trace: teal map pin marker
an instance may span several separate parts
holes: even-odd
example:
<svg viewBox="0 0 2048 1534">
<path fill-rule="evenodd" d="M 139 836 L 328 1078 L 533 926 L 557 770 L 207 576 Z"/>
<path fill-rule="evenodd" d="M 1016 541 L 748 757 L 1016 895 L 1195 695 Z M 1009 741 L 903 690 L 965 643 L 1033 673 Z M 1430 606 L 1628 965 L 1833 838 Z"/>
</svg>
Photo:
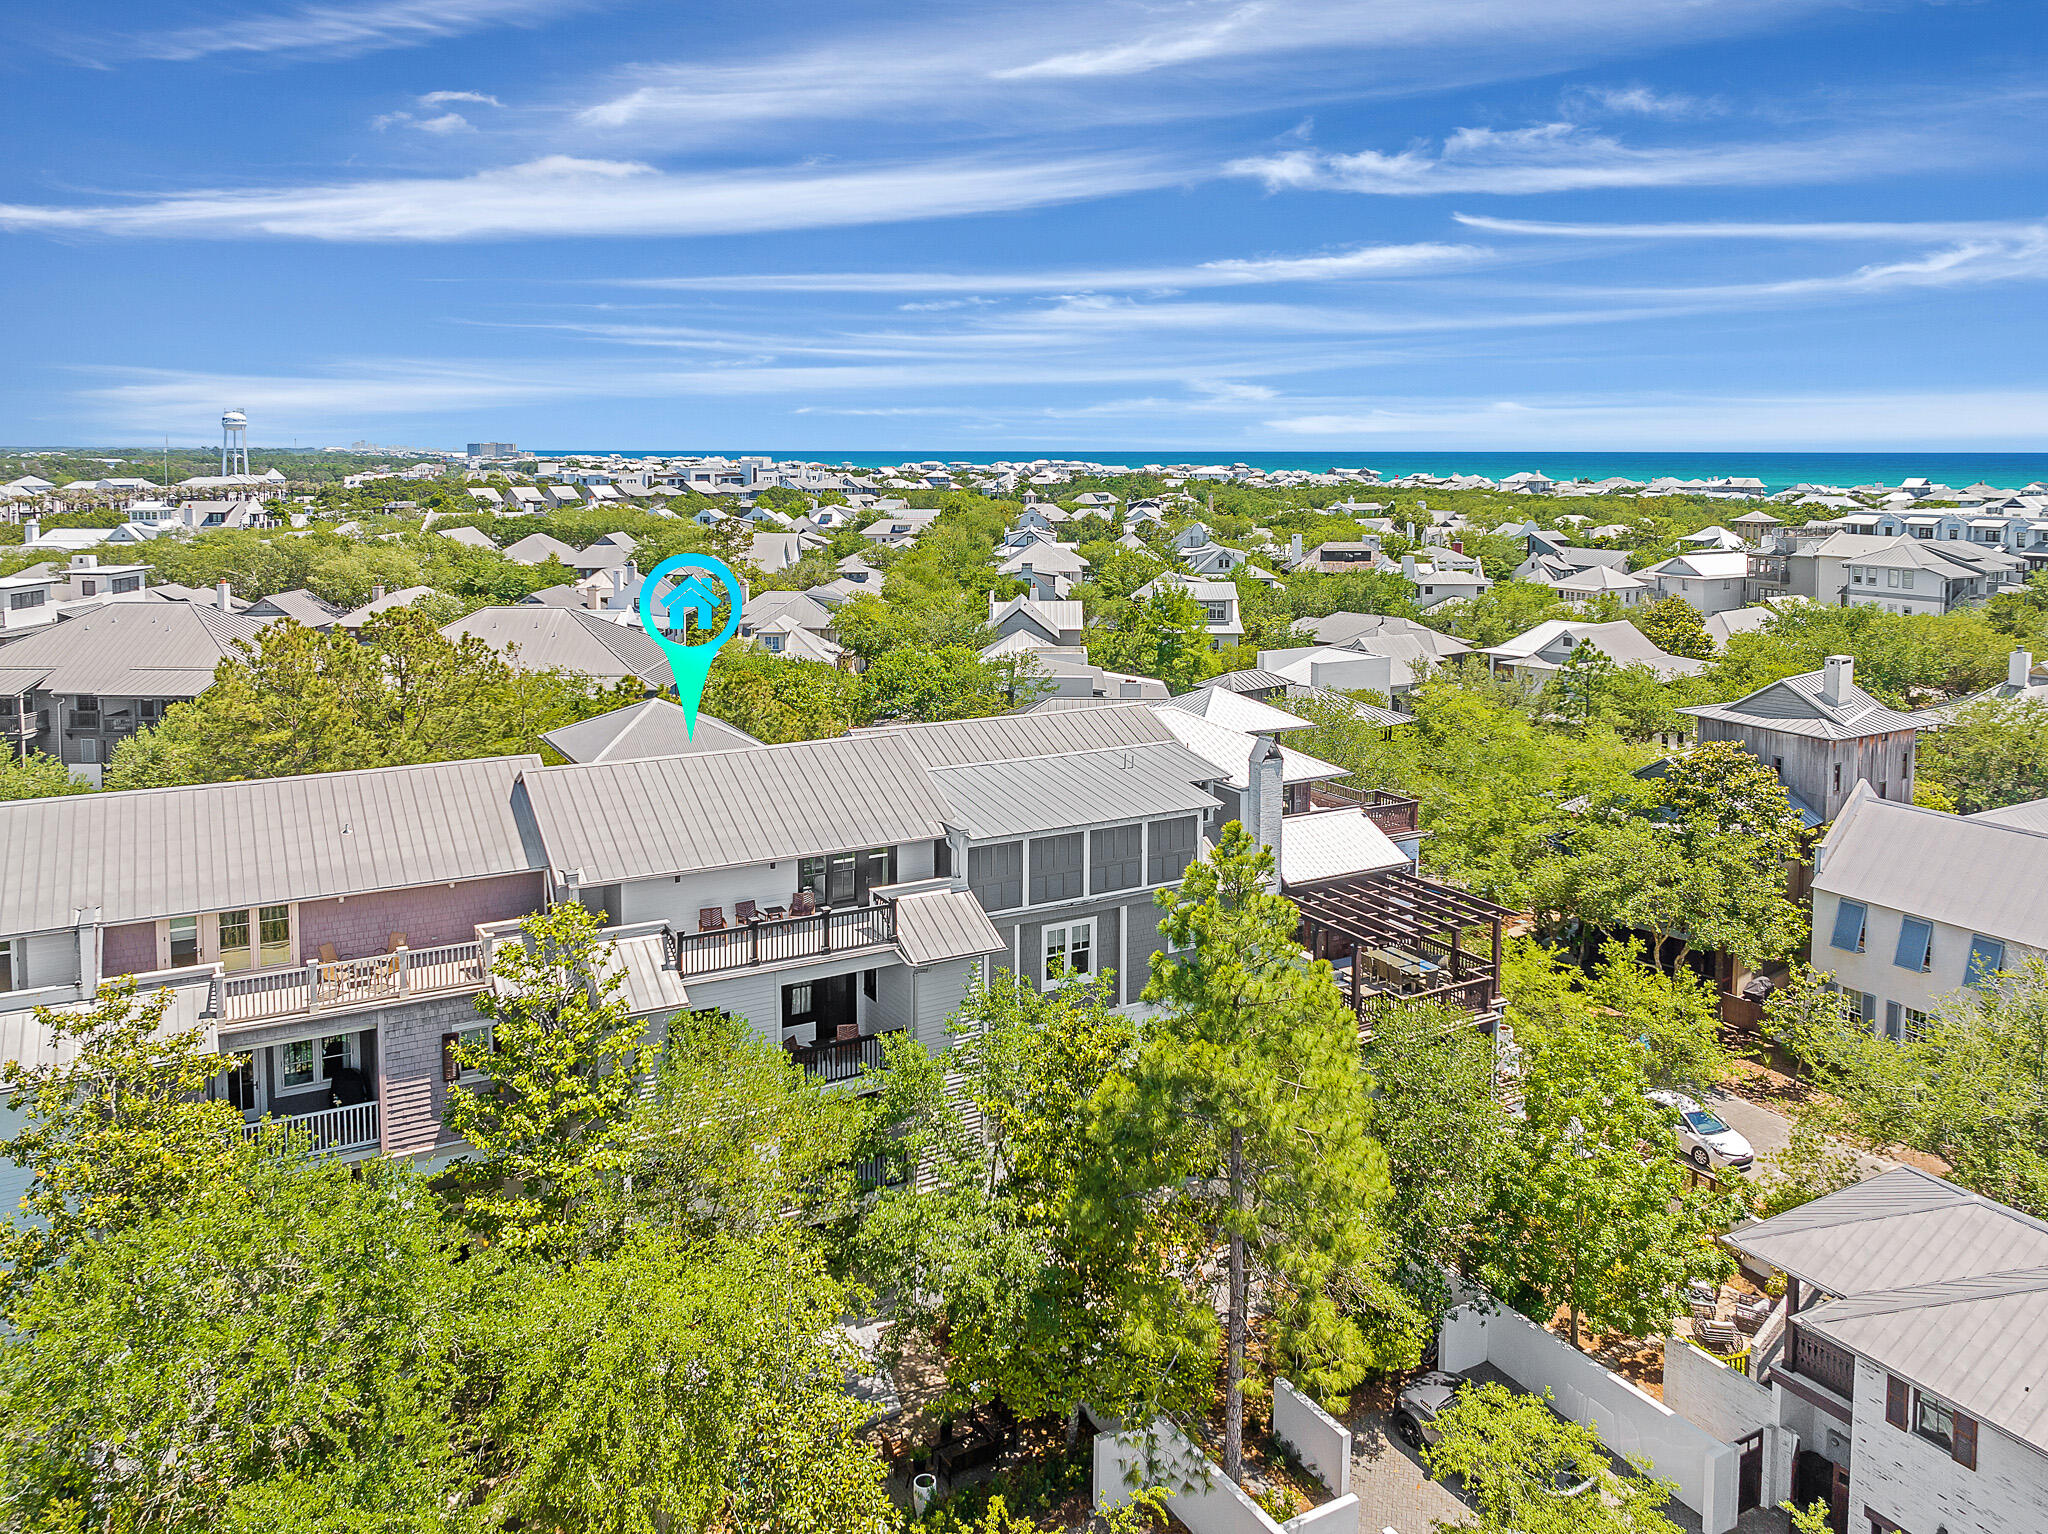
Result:
<svg viewBox="0 0 2048 1534">
<path fill-rule="evenodd" d="M 712 555 L 683 554 L 662 561 L 642 580 L 636 605 L 645 631 L 660 644 L 668 659 L 692 740 L 709 668 L 717 652 L 738 631 L 744 599 L 741 583 L 729 566 Z M 669 638 L 669 630 L 688 632 L 693 621 L 699 633 L 710 626 L 720 605 L 729 607 L 729 616 L 714 637 L 690 645 Z M 658 590 L 666 580 L 672 587 L 664 596 Z M 658 622 L 654 613 L 657 606 L 665 616 Z"/>
</svg>

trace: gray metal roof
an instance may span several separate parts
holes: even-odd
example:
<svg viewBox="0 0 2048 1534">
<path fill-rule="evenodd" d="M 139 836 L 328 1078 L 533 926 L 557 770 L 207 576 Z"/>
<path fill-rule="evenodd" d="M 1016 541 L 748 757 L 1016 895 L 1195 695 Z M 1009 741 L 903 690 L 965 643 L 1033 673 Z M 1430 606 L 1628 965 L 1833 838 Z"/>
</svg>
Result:
<svg viewBox="0 0 2048 1534">
<path fill-rule="evenodd" d="M 605 620 L 603 616 L 580 609 L 531 605 L 484 607 L 443 627 L 441 632 L 454 640 L 473 634 L 522 671 L 562 670 L 608 682 L 631 677 L 656 688 L 670 683 L 670 667 L 657 642 L 641 630 Z"/>
<path fill-rule="evenodd" d="M 265 628 L 265 621 L 185 602 L 112 604 L 56 624 L 0 648 L 0 693 L 19 693 L 40 687 L 52 693 L 147 698 L 191 698 L 208 688 L 220 661 L 235 654 L 236 641 L 252 640 Z"/>
<path fill-rule="evenodd" d="M 1676 711 L 1719 721 L 1839 742 L 1903 730 L 1936 728 L 1942 721 L 1930 713 L 1903 714 L 1882 705 L 1852 682 L 1844 691 L 1842 704 L 1830 704 L 1821 696 L 1825 673 L 1819 671 L 1781 679 L 1730 703 L 1682 708 Z"/>
<path fill-rule="evenodd" d="M 256 617 L 277 616 L 287 618 L 311 628 L 331 628 L 341 611 L 308 590 L 298 589 L 274 593 L 250 605 L 249 611 Z"/>
<path fill-rule="evenodd" d="M 2036 1448 L 2048 1447 L 2048 1265 L 1867 1294 L 1827 1304 L 1801 1317 L 1801 1329 L 1819 1334 Z"/>
<path fill-rule="evenodd" d="M 750 749 L 543 769 L 525 774 L 522 787 L 554 869 L 581 869 L 586 883 L 608 883 L 881 846 L 942 836 L 945 808 L 915 754 L 894 735 L 879 733 Z"/>
<path fill-rule="evenodd" d="M 1836 1296 L 1849 1296 L 2048 1266 L 2048 1224 L 1914 1168 L 1898 1167 L 1760 1223 L 1731 1231 L 1727 1244 Z"/>
<path fill-rule="evenodd" d="M 1216 800 L 1201 784 L 1221 776 L 1212 763 L 1179 745 L 1149 744 L 1081 753 L 970 764 L 934 769 L 931 775 L 948 807 L 947 820 L 977 840 L 1035 834 L 1055 830 L 1125 822 L 1174 813 L 1214 809 Z"/>
<path fill-rule="evenodd" d="M 896 942 L 907 961 L 918 966 L 1006 951 L 1007 945 L 973 895 L 966 891 L 935 891 L 901 897 L 896 902 Z"/>
<path fill-rule="evenodd" d="M 566 543 L 549 535 L 537 532 L 520 539 L 504 548 L 501 552 L 510 561 L 523 564 L 541 564 L 552 556 L 562 564 L 572 566 L 576 563 L 578 551 Z"/>
<path fill-rule="evenodd" d="M 412 606 L 441 594 L 432 586 L 416 585 L 389 592 L 342 615 L 334 621 L 336 627 L 352 630 L 359 629 L 370 619 L 383 614 Z"/>
<path fill-rule="evenodd" d="M 541 853 L 514 816 L 513 785 L 522 769 L 540 766 L 536 756 L 515 757 L 0 803 L 0 863 L 10 874 L 0 885 L 0 936 L 73 926 L 79 908 L 98 907 L 106 924 L 436 884 L 543 868 Z"/>
<path fill-rule="evenodd" d="M 664 698 L 649 699 L 547 732 L 541 739 L 573 763 L 584 764 L 746 748 L 762 744 L 752 736 L 707 714 L 699 713 L 694 736 L 690 734 L 682 707 Z"/>
<path fill-rule="evenodd" d="M 1967 817 L 1879 799 L 1864 781 L 1858 785 L 1823 842 L 1815 889 L 2048 952 L 2048 833 L 1974 816 Z"/>
<path fill-rule="evenodd" d="M 1145 703 L 1117 701 L 1116 705 L 1059 712 L 1031 712 L 971 720 L 886 726 L 865 733 L 898 735 L 927 766 L 942 767 L 1012 758 L 1045 756 L 1151 743 L 1173 743 L 1176 738 Z"/>
<path fill-rule="evenodd" d="M 2048 834 L 2048 797 L 1991 810 L 1979 811 L 1967 819 Z"/>
<path fill-rule="evenodd" d="M 217 965 L 160 975 L 156 982 L 137 984 L 137 1003 L 149 1000 L 161 991 L 170 991 L 170 999 L 155 1037 L 160 1038 L 197 1030 L 203 1052 L 216 1049 L 218 1020 L 212 1010 L 212 987 Z M 76 1036 L 59 1039 L 33 1007 L 0 1012 L 0 1060 L 33 1068 L 68 1066 L 76 1060 L 80 1048 Z M 48 1006 L 48 1012 L 78 1015 L 90 1010 L 97 1001 L 80 1001 Z"/>
</svg>

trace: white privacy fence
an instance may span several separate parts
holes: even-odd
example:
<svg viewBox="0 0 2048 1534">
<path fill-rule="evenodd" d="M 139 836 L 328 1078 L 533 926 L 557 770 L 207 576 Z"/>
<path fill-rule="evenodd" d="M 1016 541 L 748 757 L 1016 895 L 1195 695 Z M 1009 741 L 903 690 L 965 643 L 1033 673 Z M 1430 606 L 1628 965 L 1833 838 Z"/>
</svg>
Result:
<svg viewBox="0 0 2048 1534">
<path fill-rule="evenodd" d="M 1348 1492 L 1283 1524 L 1275 1521 L 1221 1471 L 1192 1440 L 1164 1420 L 1143 1429 L 1099 1433 L 1094 1442 L 1094 1506 L 1100 1511 L 1126 1504 L 1141 1489 L 1162 1488 L 1169 1511 L 1195 1534 L 1359 1534 L 1359 1500 Z M 1276 1425 L 1278 1392 L 1285 1384 L 1276 1381 Z"/>
</svg>

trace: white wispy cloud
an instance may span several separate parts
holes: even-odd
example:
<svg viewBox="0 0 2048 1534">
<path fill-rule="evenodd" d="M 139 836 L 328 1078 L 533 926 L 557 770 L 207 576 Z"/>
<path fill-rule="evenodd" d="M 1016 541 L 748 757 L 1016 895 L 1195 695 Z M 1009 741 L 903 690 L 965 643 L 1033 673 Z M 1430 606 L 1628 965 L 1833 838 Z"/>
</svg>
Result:
<svg viewBox="0 0 2048 1534">
<path fill-rule="evenodd" d="M 1930 163 L 1937 155 L 1933 138 L 1899 133 L 1844 135 L 1804 141 L 1638 147 L 1567 121 L 1516 129 L 1460 128 L 1436 146 L 1420 145 L 1392 153 L 1368 150 L 1345 154 L 1303 149 L 1236 160 L 1225 167 L 1227 174 L 1256 178 L 1273 190 L 1329 190 L 1401 196 L 1459 193 L 1525 194 L 1616 188 L 1780 184 L 1840 180 Z"/>
<path fill-rule="evenodd" d="M 415 46 L 498 26 L 535 26 L 572 11 L 586 9 L 600 0 L 382 0 L 378 3 L 302 5 L 268 14 L 217 17 L 200 26 L 129 36 L 113 47 L 126 56 L 169 61 L 186 61 L 224 54 L 258 54 L 351 56 L 390 48 Z M 483 99 L 460 94 L 450 99 Z"/>
<path fill-rule="evenodd" d="M 1566 94 L 1566 106 L 1576 115 L 1598 113 L 1668 119 L 1684 119 L 1721 115 L 1727 111 L 1726 104 L 1715 98 L 1706 98 L 1679 92 L 1660 91 L 1641 85 L 1622 87 L 1580 88 Z"/>
<path fill-rule="evenodd" d="M 2042 228 L 2040 221 L 2018 220 L 1887 222 L 1718 221 L 1626 223 L 1536 221 L 1452 213 L 1453 220 L 1468 227 L 1497 233 L 1585 238 L 1658 239 L 1688 240 L 1709 239 L 1859 242 L 1932 243 L 1950 240 L 2022 235 Z"/>
<path fill-rule="evenodd" d="M 987 273 L 911 272 L 729 274 L 617 280 L 617 285 L 653 289 L 742 292 L 1049 294 L 1084 291 L 1178 289 L 1380 278 L 1471 268 L 1493 254 L 1480 246 L 1426 242 L 1413 244 L 1370 246 L 1318 255 L 1231 258 L 1179 266 L 1082 269 Z"/>
<path fill-rule="evenodd" d="M 439 90 L 421 95 L 417 99 L 422 106 L 429 106 L 462 103 L 502 107 L 503 103 L 495 96 L 489 94 L 462 90 Z"/>
<path fill-rule="evenodd" d="M 274 237 L 347 242 L 493 240 L 711 235 L 898 222 L 1050 205 L 1171 184 L 1184 174 L 1137 156 L 1112 154 L 1035 160 L 966 158 L 848 168 L 678 173 L 635 162 L 554 155 L 461 177 L 390 179 L 245 190 L 198 190 L 132 203 L 74 207 L 0 204 L 0 228 L 129 236 L 220 238 Z"/>
<path fill-rule="evenodd" d="M 400 111 L 380 115 L 372 119 L 371 126 L 380 132 L 399 127 L 441 136 L 474 131 L 474 125 L 460 113 L 448 112 L 425 119 L 408 112 Z"/>
</svg>

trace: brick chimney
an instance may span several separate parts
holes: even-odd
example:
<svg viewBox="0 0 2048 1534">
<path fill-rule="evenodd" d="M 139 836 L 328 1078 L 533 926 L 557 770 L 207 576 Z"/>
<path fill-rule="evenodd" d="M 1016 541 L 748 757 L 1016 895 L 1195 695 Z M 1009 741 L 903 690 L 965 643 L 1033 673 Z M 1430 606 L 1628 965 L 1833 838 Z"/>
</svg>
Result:
<svg viewBox="0 0 2048 1534">
<path fill-rule="evenodd" d="M 1820 698 L 1828 705 L 1838 707 L 1844 704 L 1853 685 L 1853 658 L 1845 655 L 1827 656 L 1824 666 Z"/>
</svg>

